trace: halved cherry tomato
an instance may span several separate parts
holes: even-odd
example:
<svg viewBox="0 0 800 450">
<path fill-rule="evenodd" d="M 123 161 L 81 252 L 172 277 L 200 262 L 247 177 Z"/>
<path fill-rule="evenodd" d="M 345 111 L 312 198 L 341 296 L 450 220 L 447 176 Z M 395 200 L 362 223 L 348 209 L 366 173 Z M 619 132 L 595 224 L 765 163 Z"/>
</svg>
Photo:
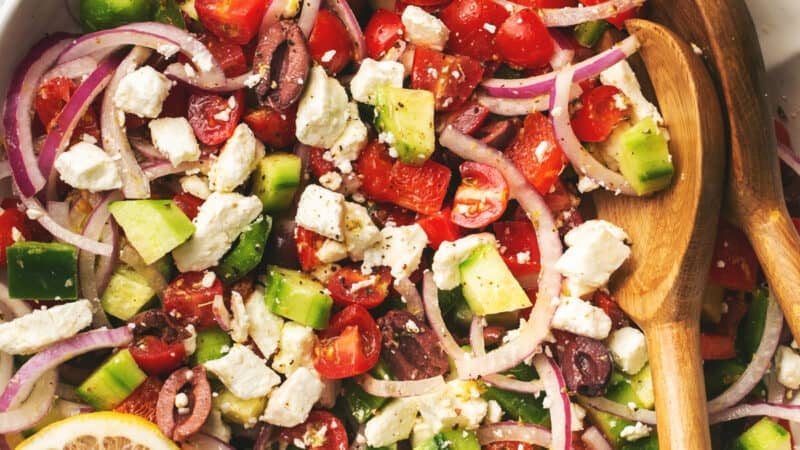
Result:
<svg viewBox="0 0 800 450">
<path fill-rule="evenodd" d="M 623 109 L 617 99 L 626 97 L 616 86 L 601 85 L 583 93 L 580 98 L 581 107 L 576 110 L 571 119 L 571 123 L 577 137 L 584 142 L 604 142 L 619 123 L 624 120 L 630 109 L 626 102 Z"/>
<path fill-rule="evenodd" d="M 319 333 L 319 340 L 314 352 L 314 367 L 323 377 L 331 379 L 341 379 L 365 373 L 377 363 L 381 349 L 381 333 L 376 323 L 365 307 L 355 304 L 351 304 L 332 317 L 328 327 Z"/>
<path fill-rule="evenodd" d="M 244 91 L 239 90 L 229 97 L 224 97 L 214 94 L 192 94 L 189 99 L 188 119 L 198 139 L 203 143 L 211 146 L 221 144 L 231 137 L 240 120 L 244 106 Z"/>
<path fill-rule="evenodd" d="M 451 219 L 451 210 L 449 207 L 430 215 L 418 219 L 416 223 L 422 227 L 428 238 L 429 245 L 434 249 L 438 249 L 442 242 L 449 241 L 456 241 L 461 235 L 461 229 Z"/>
<path fill-rule="evenodd" d="M 735 342 L 734 337 L 722 335 L 712 335 L 701 333 L 700 342 L 701 355 L 703 360 L 722 360 L 734 358 L 736 355 Z"/>
<path fill-rule="evenodd" d="M 311 450 L 346 450 L 350 447 L 345 426 L 337 417 L 327 411 L 315 410 L 310 412 L 307 419 L 303 424 L 287 429 L 283 429 L 280 433 L 278 439 L 284 443 L 291 445 L 296 445 L 295 442 L 303 442 L 303 448 Z"/>
<path fill-rule="evenodd" d="M 314 61 L 320 64 L 329 74 L 333 75 L 345 68 L 351 60 L 353 55 L 353 44 L 345 27 L 341 20 L 328 10 L 323 9 L 318 12 L 317 17 L 308 40 L 309 50 Z"/>
<path fill-rule="evenodd" d="M 457 130 L 465 134 L 473 134 L 482 126 L 489 114 L 489 110 L 476 102 L 471 102 L 464 105 L 459 109 L 446 114 L 442 119 L 442 125 L 445 126 L 451 125 Z"/>
<path fill-rule="evenodd" d="M 203 204 L 204 200 L 186 192 L 182 192 L 175 195 L 172 200 L 173 200 L 178 208 L 190 219 L 194 219 L 197 215 L 199 207 Z"/>
<path fill-rule="evenodd" d="M 410 210 L 423 214 L 431 214 L 440 210 L 447 192 L 451 176 L 450 169 L 446 166 L 429 159 L 421 166 L 412 166 L 396 161 L 391 170 L 389 177 L 389 186 L 393 194 L 393 203 Z M 379 176 L 385 177 L 385 173 Z"/>
<path fill-rule="evenodd" d="M 377 59 L 381 58 L 392 46 L 403 37 L 404 29 L 400 15 L 394 12 L 383 9 L 377 9 L 369 20 L 364 32 L 365 36 L 367 53 L 370 58 Z"/>
<path fill-rule="evenodd" d="M 300 226 L 295 227 L 294 234 L 297 256 L 302 269 L 308 271 L 318 266 L 322 263 L 317 256 L 317 251 L 321 248 L 325 241 L 325 237 Z"/>
<path fill-rule="evenodd" d="M 170 90 L 168 95 L 163 104 L 160 117 L 186 117 L 187 113 L 189 94 L 188 88 L 183 83 L 176 83 Z"/>
<path fill-rule="evenodd" d="M 386 179 L 388 174 L 391 172 L 394 162 L 388 153 L 386 146 L 374 139 L 362 150 L 355 164 L 355 170 L 361 177 L 362 184 L 361 191 L 369 198 L 377 202 L 391 202 L 394 197 L 393 193 Z"/>
<path fill-rule="evenodd" d="M 756 285 L 760 266 L 756 255 L 745 234 L 740 230 L 724 219 L 720 217 L 717 233 L 709 274 L 709 281 L 720 286 L 733 290 L 750 291 L 754 289 Z"/>
<path fill-rule="evenodd" d="M 156 419 L 156 405 L 163 382 L 157 376 L 150 376 L 123 401 L 112 410 L 122 413 L 133 414 L 155 423 Z"/>
<path fill-rule="evenodd" d="M 78 86 L 70 79 L 63 77 L 56 77 L 43 84 L 38 90 L 34 102 L 34 106 L 37 116 L 48 133 L 56 125 L 56 120 Z M 73 133 L 72 143 L 81 140 L 84 134 L 90 135 L 99 141 L 100 137 L 99 124 L 95 110 L 90 106 L 79 121 Z"/>
<path fill-rule="evenodd" d="M 448 51 L 458 54 L 472 57 L 482 62 L 489 61 L 496 55 L 497 49 L 494 43 L 495 33 L 509 15 L 505 8 L 491 0 L 455 0 L 442 10 L 440 18 L 446 25 L 451 32 L 447 45 Z"/>
<path fill-rule="evenodd" d="M 411 78 L 411 89 L 423 89 L 432 92 L 435 98 L 435 110 L 440 111 L 450 111 L 460 108 L 472 94 L 483 75 L 483 69 L 479 61 L 467 56 L 448 55 L 426 47 L 415 47 Z"/>
<path fill-rule="evenodd" d="M 353 303 L 369 309 L 379 306 L 387 297 L 392 278 L 387 268 L 380 268 L 370 275 L 364 275 L 359 268 L 344 266 L 333 273 L 326 283 L 326 287 L 329 291 L 334 303 L 345 306 Z"/>
<path fill-rule="evenodd" d="M 498 241 L 500 254 L 511 271 L 516 277 L 538 273 L 541 268 L 539 249 L 535 231 L 530 221 L 502 221 L 493 223 L 493 230 Z"/>
<path fill-rule="evenodd" d="M 224 42 L 211 35 L 207 34 L 202 36 L 200 40 L 205 44 L 227 77 L 235 77 L 243 74 L 248 71 L 248 67 L 244 52 L 241 46 L 230 42 Z"/>
<path fill-rule="evenodd" d="M 617 329 L 622 328 L 630 325 L 630 321 L 625 313 L 610 294 L 601 290 L 595 292 L 592 298 L 592 303 L 596 306 L 603 310 L 612 322 L 612 328 Z"/>
<path fill-rule="evenodd" d="M 295 128 L 296 106 L 293 106 L 282 112 L 264 106 L 250 112 L 244 116 L 244 120 L 250 127 L 255 135 L 263 142 L 270 147 L 278 149 L 287 147 L 295 142 Z"/>
<path fill-rule="evenodd" d="M 262 0 L 195 0 L 195 6 L 200 22 L 210 31 L 220 39 L 240 45 L 246 44 L 255 36 L 258 31 L 268 3 Z"/>
<path fill-rule="evenodd" d="M 531 444 L 515 441 L 501 441 L 491 443 L 482 447 L 485 450 L 533 450 L 536 448 Z"/>
<path fill-rule="evenodd" d="M 7 261 L 6 248 L 15 243 L 17 239 L 30 240 L 32 237 L 31 229 L 29 226 L 29 220 L 26 215 L 14 206 L 3 209 L 0 213 L 0 267 L 6 267 Z"/>
<path fill-rule="evenodd" d="M 624 23 L 626 20 L 638 17 L 641 7 L 635 7 L 623 12 L 618 14 L 605 20 L 619 29 L 624 29 Z M 606 2 L 608 0 L 581 0 L 581 3 L 588 6 L 594 5 Z"/>
<path fill-rule="evenodd" d="M 335 171 L 336 168 L 333 162 L 325 159 L 324 155 L 326 151 L 325 149 L 317 147 L 311 147 L 309 154 L 309 167 L 313 175 L 318 178 L 329 172 Z"/>
<path fill-rule="evenodd" d="M 523 9 L 513 14 L 504 21 L 497 31 L 495 39 L 496 48 L 502 60 L 514 67 L 530 69 L 542 68 L 548 64 L 555 50 L 555 44 L 546 27 L 537 13 L 529 9 Z"/>
<path fill-rule="evenodd" d="M 131 345 L 129 348 L 131 355 L 141 369 L 149 375 L 159 375 L 170 373 L 182 364 L 186 356 L 185 348 L 182 342 L 168 343 L 158 337 L 147 335 Z"/>
<path fill-rule="evenodd" d="M 508 203 L 509 189 L 506 181 L 498 170 L 491 166 L 471 161 L 467 161 L 460 165 L 461 183 L 455 193 L 451 217 L 454 223 L 463 227 L 474 229 L 481 228 L 497 220 L 505 211 Z"/>
<path fill-rule="evenodd" d="M 559 145 L 550 121 L 542 113 L 534 112 L 526 117 L 522 129 L 505 151 L 505 155 L 509 157 L 522 172 L 527 180 L 543 195 L 549 191 L 566 165 L 566 159 Z"/>
<path fill-rule="evenodd" d="M 210 287 L 203 286 L 204 272 L 195 271 L 180 274 L 170 283 L 164 291 L 162 301 L 164 310 L 182 324 L 192 324 L 199 330 L 207 329 L 215 325 L 214 315 L 212 309 L 212 303 L 216 295 L 223 296 L 223 286 L 219 278 L 215 279 Z"/>
</svg>

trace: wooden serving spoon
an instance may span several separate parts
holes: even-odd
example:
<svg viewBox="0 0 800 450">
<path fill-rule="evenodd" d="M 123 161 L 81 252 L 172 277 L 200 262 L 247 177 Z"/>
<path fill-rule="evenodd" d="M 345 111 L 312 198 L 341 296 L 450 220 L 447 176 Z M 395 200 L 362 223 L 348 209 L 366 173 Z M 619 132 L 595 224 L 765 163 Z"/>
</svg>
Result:
<svg viewBox="0 0 800 450">
<path fill-rule="evenodd" d="M 654 385 L 660 449 L 697 450 L 710 449 L 710 442 L 704 385 L 699 347 L 699 323 L 702 297 L 712 251 L 723 184 L 724 149 L 724 130 L 716 92 L 700 58 L 694 54 L 690 46 L 665 27 L 645 20 L 627 21 L 627 29 L 643 43 L 640 51 L 671 137 L 670 148 L 676 170 L 671 187 L 647 198 L 621 197 L 609 192 L 599 192 L 594 196 L 598 216 L 622 227 L 632 239 L 631 256 L 612 280 L 611 286 L 621 307 L 643 330 L 646 335 Z"/>
</svg>

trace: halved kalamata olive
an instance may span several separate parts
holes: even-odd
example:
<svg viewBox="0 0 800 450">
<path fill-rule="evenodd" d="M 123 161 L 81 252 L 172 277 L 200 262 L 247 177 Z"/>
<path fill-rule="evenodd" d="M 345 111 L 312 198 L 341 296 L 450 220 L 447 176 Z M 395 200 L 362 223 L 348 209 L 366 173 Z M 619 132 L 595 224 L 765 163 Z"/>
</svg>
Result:
<svg viewBox="0 0 800 450">
<path fill-rule="evenodd" d="M 400 380 L 417 380 L 445 374 L 449 369 L 448 359 L 432 329 L 423 321 L 406 311 L 398 310 L 393 310 L 377 320 L 378 325 L 382 334 L 382 356 L 391 369 L 393 375 Z"/>
<path fill-rule="evenodd" d="M 560 332 L 555 334 L 558 341 L 556 345 L 557 354 L 568 390 L 587 396 L 599 396 L 605 393 L 610 378 L 612 367 L 611 355 L 605 345 L 600 341 L 586 337 Z"/>
<path fill-rule="evenodd" d="M 156 421 L 159 428 L 165 435 L 176 441 L 181 441 L 200 430 L 204 424 L 211 410 L 212 398 L 211 388 L 206 375 L 205 369 L 201 366 L 197 366 L 192 369 L 182 368 L 175 371 L 165 381 L 159 393 L 156 408 Z M 182 389 L 188 384 L 192 388 L 188 393 L 180 394 Z M 176 401 L 178 394 L 187 396 L 184 402 Z M 179 406 L 176 411 L 176 406 L 184 404 L 186 406 Z"/>
<path fill-rule="evenodd" d="M 476 136 L 487 145 L 498 150 L 502 150 L 509 145 L 521 127 L 521 121 L 517 118 L 502 120 L 491 123 L 484 126 L 476 132 Z"/>
<path fill-rule="evenodd" d="M 294 21 L 284 20 L 271 26 L 264 34 L 256 49 L 254 59 L 254 67 L 256 72 L 261 78 L 255 89 L 260 103 L 284 112 L 300 98 L 311 67 L 311 57 L 304 34 Z"/>
<path fill-rule="evenodd" d="M 148 335 L 158 337 L 167 343 L 173 343 L 184 340 L 190 337 L 191 333 L 177 323 L 167 314 L 163 310 L 157 309 L 151 309 L 138 314 L 128 321 L 133 325 L 132 331 L 135 342 Z"/>
</svg>

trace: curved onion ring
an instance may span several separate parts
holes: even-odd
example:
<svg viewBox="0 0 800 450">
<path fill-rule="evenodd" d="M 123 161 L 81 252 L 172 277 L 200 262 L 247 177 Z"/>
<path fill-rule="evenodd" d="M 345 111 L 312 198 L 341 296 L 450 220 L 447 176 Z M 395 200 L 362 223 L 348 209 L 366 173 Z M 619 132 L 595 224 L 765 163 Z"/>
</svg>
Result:
<svg viewBox="0 0 800 450">
<path fill-rule="evenodd" d="M 476 434 L 481 446 L 486 446 L 495 442 L 503 442 L 505 441 L 520 442 L 547 448 L 550 446 L 552 436 L 549 430 L 543 427 L 532 424 L 525 424 L 517 422 L 501 422 L 484 426 L 478 429 Z"/>
<path fill-rule="evenodd" d="M 41 81 L 41 85 L 52 79 L 61 77 L 70 79 L 81 78 L 88 75 L 96 69 L 99 61 L 93 56 L 85 56 L 68 62 L 57 65 L 44 74 Z"/>
<path fill-rule="evenodd" d="M 526 115 L 536 111 L 544 112 L 550 110 L 550 98 L 549 94 L 545 94 L 531 98 L 510 98 L 496 97 L 489 95 L 485 92 L 479 91 L 476 95 L 476 99 L 479 104 L 487 108 L 491 113 L 504 116 L 513 116 Z M 576 99 L 584 92 L 578 84 L 573 84 L 570 91 L 569 101 Z"/>
<path fill-rule="evenodd" d="M 226 78 L 222 80 L 218 80 L 201 73 L 191 73 L 187 72 L 185 64 L 173 63 L 168 66 L 164 71 L 164 75 L 171 79 L 180 81 L 184 83 L 210 92 L 223 93 L 235 91 L 247 87 L 248 79 L 255 76 L 257 81 L 259 77 L 251 72 L 231 78 Z"/>
<path fill-rule="evenodd" d="M 52 369 L 44 373 L 35 383 L 29 396 L 25 400 L 3 412 L 0 412 L 0 434 L 10 433 L 23 431 L 33 426 L 46 416 L 52 406 L 55 396 L 57 381 L 57 374 L 56 370 Z"/>
<path fill-rule="evenodd" d="M 645 0 L 609 0 L 602 3 L 589 6 L 585 5 L 581 5 L 577 7 L 547 8 L 535 9 L 544 24 L 549 28 L 562 27 L 567 27 L 597 20 L 601 20 L 609 18 L 633 8 L 638 7 L 644 4 Z M 530 9 L 530 7 L 517 3 L 512 0 L 493 0 L 498 4 L 502 6 L 512 14 L 524 9 Z"/>
<path fill-rule="evenodd" d="M 733 420 L 745 417 L 760 416 L 766 416 L 786 420 L 792 422 L 800 422 L 800 405 L 777 404 L 762 402 L 748 403 L 738 405 L 709 415 L 709 421 L 710 425 Z"/>
<path fill-rule="evenodd" d="M 563 376 L 560 369 L 553 359 L 544 354 L 539 353 L 533 359 L 533 365 L 543 381 L 546 393 L 551 402 L 550 412 L 552 443 L 550 447 L 557 450 L 561 449 L 566 450 L 572 450 L 572 419 L 571 404 Z"/>
<path fill-rule="evenodd" d="M 642 422 L 643 424 L 652 425 L 656 425 L 656 416 L 654 410 L 642 409 L 631 410 L 628 406 L 612 401 L 603 397 L 587 397 L 583 399 L 587 405 L 593 408 L 616 416 L 626 420 Z"/>
<path fill-rule="evenodd" d="M 72 244 L 81 249 L 100 256 L 110 256 L 113 252 L 113 246 L 87 238 L 79 234 L 75 233 L 56 222 L 45 210 L 41 203 L 36 198 L 20 196 L 20 200 L 26 208 L 26 212 L 28 216 L 34 219 L 56 238 L 64 242 Z"/>
<path fill-rule="evenodd" d="M 354 57 L 356 62 L 359 63 L 367 56 L 365 37 L 357 19 L 351 8 L 346 0 L 327 0 L 327 4 L 331 11 L 339 17 L 342 21 L 354 46 Z"/>
<path fill-rule="evenodd" d="M 357 380 L 361 387 L 369 394 L 379 397 L 389 398 L 406 397 L 422 395 L 429 393 L 445 384 L 444 378 L 440 375 L 435 377 L 417 380 L 407 380 L 403 381 L 391 380 L 382 380 L 374 378 L 368 374 L 364 374 Z"/>
<path fill-rule="evenodd" d="M 142 165 L 143 174 L 151 181 L 169 175 L 193 171 L 202 171 L 207 170 L 210 164 L 210 160 L 203 160 L 181 163 L 177 166 L 173 166 L 169 161 L 165 160 L 161 161 L 156 161 Z"/>
<path fill-rule="evenodd" d="M 258 35 L 259 37 L 259 43 L 261 38 L 271 26 L 280 21 L 283 12 L 288 4 L 288 0 L 272 0 L 269 5 L 262 19 L 260 26 Z"/>
<path fill-rule="evenodd" d="M 421 296 L 414 283 L 407 278 L 403 278 L 395 280 L 394 285 L 395 288 L 405 302 L 407 311 L 416 317 L 421 318 L 424 316 L 424 305 Z"/>
<path fill-rule="evenodd" d="M 306 0 L 302 2 L 302 8 L 298 19 L 297 24 L 305 36 L 309 37 L 314 25 L 321 4 L 321 0 Z"/>
<path fill-rule="evenodd" d="M 89 239 L 100 239 L 103 229 L 109 221 L 110 213 L 107 206 L 114 201 L 121 200 L 123 195 L 118 191 L 113 191 L 105 196 L 90 214 L 86 220 L 82 234 Z M 100 296 L 101 292 L 95 267 L 96 258 L 95 255 L 85 251 L 80 251 L 78 259 L 79 278 L 82 295 L 89 299 L 94 299 Z M 115 259 L 117 252 L 112 252 L 111 259 Z"/>
<path fill-rule="evenodd" d="M 593 426 L 588 429 L 581 435 L 581 439 L 587 447 L 591 450 L 613 450 L 613 448 L 608 442 L 601 432 L 599 431 L 597 427 Z"/>
</svg>

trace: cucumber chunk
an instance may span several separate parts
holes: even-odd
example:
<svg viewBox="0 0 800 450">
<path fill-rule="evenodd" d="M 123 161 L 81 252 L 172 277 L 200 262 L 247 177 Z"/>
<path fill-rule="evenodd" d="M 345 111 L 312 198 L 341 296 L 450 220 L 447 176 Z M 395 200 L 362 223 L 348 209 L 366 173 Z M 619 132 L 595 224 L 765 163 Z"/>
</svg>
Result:
<svg viewBox="0 0 800 450">
<path fill-rule="evenodd" d="M 76 247 L 68 244 L 60 243 L 47 243 L 28 241 L 23 241 L 14 244 L 6 248 L 9 297 L 14 298 L 46 300 L 78 299 L 78 286 L 77 265 L 78 251 Z"/>
<path fill-rule="evenodd" d="M 481 447 L 476 435 L 473 431 L 461 430 L 451 430 L 439 432 L 431 438 L 415 446 L 412 450 L 480 450 Z"/>
<path fill-rule="evenodd" d="M 763 418 L 737 438 L 732 447 L 733 450 L 791 450 L 791 436 L 788 431 L 768 418 Z"/>
<path fill-rule="evenodd" d="M 621 138 L 622 147 L 619 157 L 620 170 L 625 179 L 630 183 L 637 195 L 645 195 L 666 188 L 670 184 L 674 171 L 666 137 L 652 118 L 648 117 L 639 122 L 626 131 Z"/>
<path fill-rule="evenodd" d="M 232 422 L 237 423 L 246 427 L 252 427 L 258 420 L 261 414 L 265 409 L 267 401 L 267 397 L 259 397 L 245 400 L 237 397 L 227 389 L 222 389 L 212 401 L 213 406 L 220 411 L 223 417 Z"/>
<path fill-rule="evenodd" d="M 122 320 L 128 320 L 139 312 L 152 300 L 156 293 L 154 289 L 150 286 L 147 279 L 141 274 L 132 268 L 127 266 L 121 266 L 114 271 L 106 289 L 103 293 L 101 300 L 102 307 L 109 314 Z"/>
<path fill-rule="evenodd" d="M 465 299 L 474 313 L 483 316 L 517 310 L 531 306 L 531 303 L 527 295 L 506 265 L 494 244 L 483 244 L 473 250 L 469 257 L 460 264 L 459 268 L 462 281 L 462 291 Z"/>
<path fill-rule="evenodd" d="M 233 344 L 232 340 L 229 334 L 218 327 L 212 327 L 198 332 L 196 339 L 196 349 L 192 357 L 196 365 L 200 365 L 208 361 L 218 359 L 224 356 L 226 347 L 229 349 Z"/>
<path fill-rule="evenodd" d="M 435 149 L 434 114 L 434 97 L 431 92 L 424 90 L 405 89 L 387 86 L 381 86 L 375 90 L 375 126 L 385 139 L 382 140 L 395 150 L 400 161 L 406 164 L 417 166 L 422 165 L 428 159 Z"/>
<path fill-rule="evenodd" d="M 92 373 L 76 390 L 76 394 L 97 410 L 110 410 L 122 402 L 140 385 L 146 380 L 147 376 L 138 366 L 127 348 L 116 353 Z"/>
<path fill-rule="evenodd" d="M 267 274 L 265 296 L 265 301 L 272 312 L 283 317 L 315 329 L 323 329 L 327 326 L 333 302 L 331 297 L 324 292 L 324 287 L 319 283 L 303 273 L 270 265 L 267 269 Z"/>
<path fill-rule="evenodd" d="M 146 264 L 152 264 L 187 240 L 194 233 L 195 228 L 192 222 L 176 205 L 172 200 L 126 200 L 114 202 L 109 205 L 109 210 L 118 224 L 122 227 L 129 242 L 138 252 Z"/>
<path fill-rule="evenodd" d="M 275 212 L 285 210 L 290 206 L 299 186 L 301 175 L 301 162 L 299 157 L 295 155 L 279 153 L 275 153 L 266 156 L 259 162 L 252 177 L 252 193 L 260 199 L 266 212 Z"/>
</svg>

